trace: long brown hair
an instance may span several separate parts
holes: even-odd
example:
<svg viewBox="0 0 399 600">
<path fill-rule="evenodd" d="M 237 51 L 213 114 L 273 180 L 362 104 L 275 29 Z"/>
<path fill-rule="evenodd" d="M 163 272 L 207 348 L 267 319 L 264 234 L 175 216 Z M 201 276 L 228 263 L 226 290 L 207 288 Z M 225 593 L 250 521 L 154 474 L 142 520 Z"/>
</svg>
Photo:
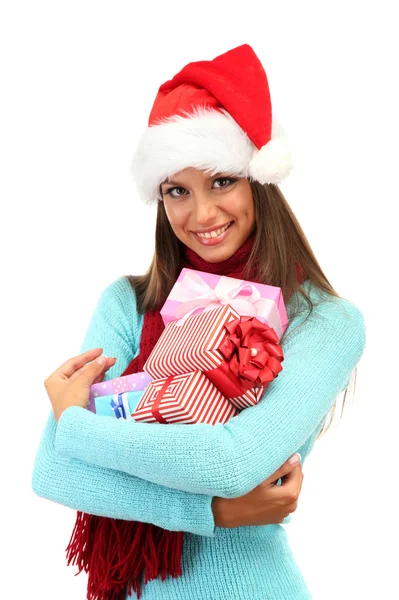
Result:
<svg viewBox="0 0 399 600">
<path fill-rule="evenodd" d="M 252 191 L 255 212 L 254 243 L 247 263 L 244 269 L 243 278 L 249 278 L 249 274 L 255 267 L 258 274 L 257 282 L 280 287 L 285 301 L 298 292 L 308 305 L 309 311 L 306 319 L 311 315 L 314 305 L 306 291 L 298 281 L 296 265 L 301 267 L 305 279 L 310 280 L 321 290 L 328 294 L 339 297 L 321 268 L 299 223 L 278 185 L 270 184 L 263 185 L 255 181 L 249 180 Z M 138 311 L 142 314 L 150 310 L 159 310 L 164 303 L 180 272 L 180 259 L 184 245 L 175 235 L 167 217 L 163 201 L 158 201 L 155 235 L 155 252 L 148 270 L 144 275 L 125 275 L 135 292 Z M 326 432 L 330 425 L 335 413 L 337 400 L 331 410 L 328 426 L 319 433 L 318 438 Z M 344 393 L 341 417 L 346 398 L 350 384 Z M 349 383 L 356 380 L 356 368 Z M 281 342 L 285 339 L 283 335 Z"/>
</svg>

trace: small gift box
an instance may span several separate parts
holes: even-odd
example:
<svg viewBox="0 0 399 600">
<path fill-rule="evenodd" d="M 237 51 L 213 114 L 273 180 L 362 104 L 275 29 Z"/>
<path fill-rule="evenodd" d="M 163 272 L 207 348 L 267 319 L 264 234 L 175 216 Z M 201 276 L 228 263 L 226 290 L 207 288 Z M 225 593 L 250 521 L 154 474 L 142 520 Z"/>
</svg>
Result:
<svg viewBox="0 0 399 600">
<path fill-rule="evenodd" d="M 132 415 L 135 421 L 188 424 L 197 423 L 207 423 L 211 424 L 224 423 L 237 414 L 237 410 L 221 393 L 201 371 L 197 370 L 191 372 L 159 379 L 150 382 Z"/>
<path fill-rule="evenodd" d="M 175 320 L 183 320 L 195 314 L 229 304 L 236 310 L 239 315 L 256 317 L 261 321 L 266 323 L 274 329 L 280 340 L 288 325 L 288 319 L 281 288 L 214 274 L 183 268 L 166 301 L 160 312 L 165 325 Z"/>
<path fill-rule="evenodd" d="M 128 392 L 143 391 L 151 380 L 151 378 L 147 372 L 139 372 L 137 373 L 131 374 L 96 383 L 90 386 L 88 409 L 93 412 L 96 412 L 96 408 L 95 401 L 97 397 L 106 396 L 110 396 L 121 393 Z"/>
<path fill-rule="evenodd" d="M 182 321 L 171 321 L 165 328 L 143 367 L 154 380 L 190 372 L 200 369 L 225 397 L 238 408 L 245 408 L 258 402 L 265 388 L 278 374 L 282 369 L 283 353 L 275 331 L 255 317 L 241 317 L 229 304 L 194 315 Z"/>
<path fill-rule="evenodd" d="M 97 415 L 104 416 L 112 416 L 118 418 L 123 418 L 127 420 L 131 419 L 132 412 L 134 411 L 144 392 L 144 390 L 140 391 L 130 392 L 125 392 L 108 396 L 98 396 L 94 398 L 94 411 Z"/>
</svg>

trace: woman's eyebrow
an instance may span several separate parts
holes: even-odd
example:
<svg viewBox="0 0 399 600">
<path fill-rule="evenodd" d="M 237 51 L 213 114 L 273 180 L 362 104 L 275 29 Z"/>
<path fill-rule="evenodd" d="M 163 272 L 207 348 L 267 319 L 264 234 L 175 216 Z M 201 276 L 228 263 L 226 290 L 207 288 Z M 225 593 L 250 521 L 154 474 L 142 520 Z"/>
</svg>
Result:
<svg viewBox="0 0 399 600">
<path fill-rule="evenodd" d="M 165 181 L 160 184 L 163 185 L 168 185 L 166 184 L 178 185 L 182 187 L 181 184 L 172 180 L 165 180 Z"/>
<path fill-rule="evenodd" d="M 165 185 L 169 184 L 178 186 L 183 187 L 185 186 L 176 181 L 168 179 L 161 183 L 161 185 Z M 218 172 L 208 178 L 210 179 L 214 179 L 223 176 L 228 177 L 228 175 L 226 175 L 222 172 Z"/>
</svg>

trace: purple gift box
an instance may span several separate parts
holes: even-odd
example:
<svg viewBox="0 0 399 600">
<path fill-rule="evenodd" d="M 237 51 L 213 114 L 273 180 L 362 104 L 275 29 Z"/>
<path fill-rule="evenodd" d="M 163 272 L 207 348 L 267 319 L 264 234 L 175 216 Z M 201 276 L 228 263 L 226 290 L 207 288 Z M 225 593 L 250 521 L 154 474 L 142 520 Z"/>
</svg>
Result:
<svg viewBox="0 0 399 600">
<path fill-rule="evenodd" d="M 111 396 L 116 394 L 120 394 L 124 392 L 136 391 L 140 391 L 144 390 L 152 379 L 146 372 L 139 372 L 137 373 L 131 374 L 96 383 L 90 387 L 89 403 L 88 408 L 92 412 L 96 413 L 95 403 L 94 401 L 97 396 Z"/>
</svg>

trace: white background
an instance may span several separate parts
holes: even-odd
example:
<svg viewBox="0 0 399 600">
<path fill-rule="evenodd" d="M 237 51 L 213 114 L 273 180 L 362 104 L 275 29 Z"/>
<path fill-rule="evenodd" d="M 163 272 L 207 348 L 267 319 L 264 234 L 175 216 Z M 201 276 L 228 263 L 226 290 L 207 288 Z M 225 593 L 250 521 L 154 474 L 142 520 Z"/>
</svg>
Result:
<svg viewBox="0 0 399 600">
<path fill-rule="evenodd" d="M 363 310 L 367 326 L 367 347 L 359 365 L 355 401 L 348 401 L 340 424 L 318 442 L 304 467 L 305 479 L 298 507 L 286 529 L 295 555 L 316 600 L 397 598 L 398 529 L 396 483 L 398 468 L 395 453 L 399 394 L 397 380 L 397 218 L 394 213 L 398 199 L 397 176 L 398 149 L 397 34 L 393 2 L 204 2 L 110 2 L 81 0 L 20 2 L 2 2 L 0 16 L 1 93 L 0 178 L 1 194 L 2 368 L 2 598 L 85 599 L 86 575 L 74 578 L 75 567 L 66 568 L 64 551 L 75 520 L 75 511 L 37 497 L 31 489 L 32 468 L 41 433 L 51 407 L 42 382 L 54 369 L 78 351 L 101 290 L 122 274 L 145 272 L 152 255 L 155 210 L 140 203 L 128 169 L 135 145 L 145 125 L 158 87 L 191 61 L 210 59 L 244 42 L 252 45 L 267 71 L 275 116 L 287 132 L 296 151 L 296 168 L 280 187 L 299 220 L 322 268 L 336 290 Z"/>
</svg>

